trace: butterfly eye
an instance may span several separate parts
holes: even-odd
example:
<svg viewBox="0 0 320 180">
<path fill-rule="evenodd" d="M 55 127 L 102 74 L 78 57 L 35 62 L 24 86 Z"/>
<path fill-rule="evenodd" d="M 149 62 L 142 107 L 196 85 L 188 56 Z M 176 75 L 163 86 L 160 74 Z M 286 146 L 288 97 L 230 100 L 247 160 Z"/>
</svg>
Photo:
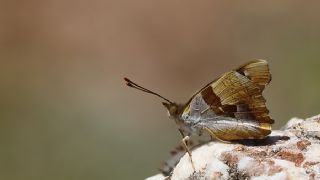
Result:
<svg viewBox="0 0 320 180">
<path fill-rule="evenodd" d="M 177 107 L 175 106 L 171 106 L 170 109 L 170 114 L 176 114 L 177 112 Z"/>
</svg>

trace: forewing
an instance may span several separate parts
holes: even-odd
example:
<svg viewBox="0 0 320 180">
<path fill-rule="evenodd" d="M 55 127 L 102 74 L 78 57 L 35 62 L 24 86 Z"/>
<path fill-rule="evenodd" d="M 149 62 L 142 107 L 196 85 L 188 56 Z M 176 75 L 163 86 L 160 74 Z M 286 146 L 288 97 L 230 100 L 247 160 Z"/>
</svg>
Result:
<svg viewBox="0 0 320 180">
<path fill-rule="evenodd" d="M 269 83 L 271 79 L 267 62 L 263 60 L 256 60 L 242 66 L 236 70 L 225 73 L 221 77 L 207 85 L 199 91 L 192 97 L 188 103 L 189 108 L 195 98 L 200 95 L 206 103 L 216 115 L 223 116 L 232 117 L 236 117 L 240 114 L 245 114 L 252 119 L 256 120 L 261 123 L 273 124 L 271 123 L 275 122 L 270 118 L 268 114 L 269 112 L 266 106 L 266 101 L 262 95 L 265 85 Z"/>
<path fill-rule="evenodd" d="M 267 84 L 271 81 L 271 75 L 270 73 L 268 64 L 266 60 L 257 59 L 241 66 L 238 69 L 234 70 L 240 73 L 247 77 L 254 83 L 256 84 L 263 90 Z"/>
<path fill-rule="evenodd" d="M 222 109 L 222 113 L 230 114 L 236 116 L 236 113 L 242 111 L 241 107 L 247 107 L 246 112 L 251 114 L 255 120 L 257 120 L 260 122 L 273 124 L 273 120 L 268 116 L 268 110 L 265 103 L 266 101 L 262 95 L 262 90 L 257 84 L 253 83 L 250 79 L 236 71 L 230 71 L 224 75 L 201 92 L 204 100 L 214 109 L 217 109 L 214 104 L 218 104 L 217 102 L 213 103 L 205 100 L 212 96 L 219 98 L 218 100 L 221 104 L 221 108 L 218 107 L 218 109 Z M 236 112 L 235 110 L 236 105 Z"/>
</svg>

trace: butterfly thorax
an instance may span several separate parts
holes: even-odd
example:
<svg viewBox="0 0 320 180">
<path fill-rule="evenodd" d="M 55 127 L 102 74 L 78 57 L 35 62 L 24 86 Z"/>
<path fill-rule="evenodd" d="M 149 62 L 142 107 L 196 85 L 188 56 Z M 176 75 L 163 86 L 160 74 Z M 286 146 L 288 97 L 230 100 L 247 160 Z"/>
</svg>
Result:
<svg viewBox="0 0 320 180">
<path fill-rule="evenodd" d="M 199 133 L 196 127 L 194 124 L 195 121 L 186 121 L 186 120 L 183 116 L 183 114 L 185 110 L 188 105 L 184 104 L 170 103 L 163 103 L 163 105 L 167 108 L 168 112 L 168 115 L 170 119 L 173 119 L 180 129 L 187 135 L 195 134 L 199 134 Z"/>
</svg>

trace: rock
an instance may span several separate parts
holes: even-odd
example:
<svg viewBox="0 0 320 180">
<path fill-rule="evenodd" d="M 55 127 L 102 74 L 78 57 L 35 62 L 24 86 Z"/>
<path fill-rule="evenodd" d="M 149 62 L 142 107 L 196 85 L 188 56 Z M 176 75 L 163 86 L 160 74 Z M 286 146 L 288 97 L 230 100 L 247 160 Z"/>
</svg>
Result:
<svg viewBox="0 0 320 180">
<path fill-rule="evenodd" d="M 190 158 L 187 153 L 182 157 L 174 169 L 170 177 L 166 177 L 160 174 L 146 179 L 151 180 L 162 180 L 167 179 L 178 180 L 189 179 L 187 180 L 206 179 L 240 179 L 250 179 L 254 180 L 279 179 L 320 179 L 320 115 L 304 120 L 296 118 L 292 118 L 281 130 L 274 130 L 265 140 L 246 140 L 235 142 L 228 144 L 215 141 L 204 144 L 192 150 L 192 156 L 196 171 L 194 171 L 191 164 Z"/>
</svg>

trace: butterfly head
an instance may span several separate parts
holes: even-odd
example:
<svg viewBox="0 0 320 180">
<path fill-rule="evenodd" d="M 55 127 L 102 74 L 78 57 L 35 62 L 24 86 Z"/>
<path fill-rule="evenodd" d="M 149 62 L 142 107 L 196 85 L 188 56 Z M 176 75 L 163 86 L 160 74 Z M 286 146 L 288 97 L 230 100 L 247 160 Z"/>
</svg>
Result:
<svg viewBox="0 0 320 180">
<path fill-rule="evenodd" d="M 164 103 L 161 103 L 165 106 L 168 111 L 168 114 L 171 119 L 178 119 L 181 115 L 183 111 L 184 105 L 179 104 L 175 103 L 162 102 Z"/>
</svg>

